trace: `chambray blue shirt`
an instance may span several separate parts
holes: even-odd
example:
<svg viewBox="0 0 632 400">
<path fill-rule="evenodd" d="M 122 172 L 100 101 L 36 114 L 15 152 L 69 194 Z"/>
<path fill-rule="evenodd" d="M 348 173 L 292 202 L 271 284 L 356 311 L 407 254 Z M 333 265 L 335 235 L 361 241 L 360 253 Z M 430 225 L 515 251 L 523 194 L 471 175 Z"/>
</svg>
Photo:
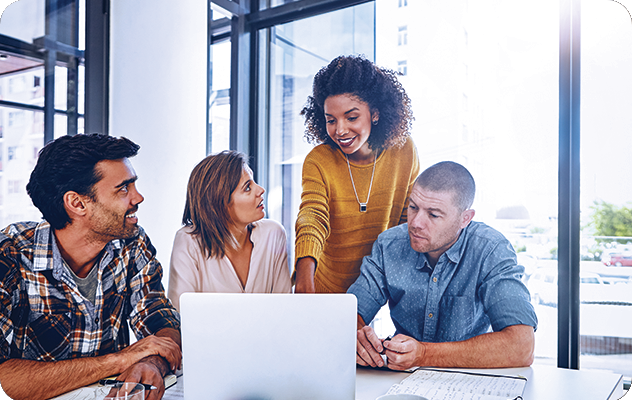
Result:
<svg viewBox="0 0 632 400">
<path fill-rule="evenodd" d="M 465 340 L 488 332 L 490 327 L 497 332 L 508 326 L 522 324 L 537 327 L 537 319 L 528 290 L 521 280 L 525 268 L 517 264 L 516 255 L 509 241 L 496 230 L 480 222 L 471 222 L 461 233 L 457 242 L 441 255 L 435 267 L 431 267 L 424 253 L 419 253 L 411 248 L 406 224 L 399 225 L 380 234 L 373 246 L 371 255 L 364 257 L 360 276 L 347 292 L 356 295 L 358 302 L 358 312 L 365 322 L 369 323 L 388 300 L 391 316 L 397 333 L 405 334 L 423 342 L 441 342 Z"/>
</svg>

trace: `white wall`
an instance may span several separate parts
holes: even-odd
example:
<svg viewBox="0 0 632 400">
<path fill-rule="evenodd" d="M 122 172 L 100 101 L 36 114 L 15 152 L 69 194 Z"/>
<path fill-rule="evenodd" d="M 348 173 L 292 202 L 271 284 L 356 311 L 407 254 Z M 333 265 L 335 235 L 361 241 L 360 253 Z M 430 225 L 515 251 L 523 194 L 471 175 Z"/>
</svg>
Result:
<svg viewBox="0 0 632 400">
<path fill-rule="evenodd" d="M 167 283 L 169 261 L 174 234 L 179 229 L 185 200 L 186 185 L 191 170 L 205 155 L 206 144 L 205 121 L 205 103 L 207 75 L 206 64 L 207 0 L 111 0 L 110 136 L 126 136 L 141 146 L 139 154 L 131 160 L 139 178 L 137 185 L 145 200 L 138 210 L 139 223 L 145 228 L 157 250 L 165 272 L 164 282 Z"/>
</svg>

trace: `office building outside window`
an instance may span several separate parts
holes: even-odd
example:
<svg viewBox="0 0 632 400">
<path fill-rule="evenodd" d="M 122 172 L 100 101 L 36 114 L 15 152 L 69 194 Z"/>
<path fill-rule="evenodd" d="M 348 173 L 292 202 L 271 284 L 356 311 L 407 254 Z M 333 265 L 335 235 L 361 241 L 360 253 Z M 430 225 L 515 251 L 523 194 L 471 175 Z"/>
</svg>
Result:
<svg viewBox="0 0 632 400">
<path fill-rule="evenodd" d="M 398 44 L 399 46 L 403 46 L 408 44 L 408 27 L 406 26 L 402 26 L 398 27 Z"/>
</svg>

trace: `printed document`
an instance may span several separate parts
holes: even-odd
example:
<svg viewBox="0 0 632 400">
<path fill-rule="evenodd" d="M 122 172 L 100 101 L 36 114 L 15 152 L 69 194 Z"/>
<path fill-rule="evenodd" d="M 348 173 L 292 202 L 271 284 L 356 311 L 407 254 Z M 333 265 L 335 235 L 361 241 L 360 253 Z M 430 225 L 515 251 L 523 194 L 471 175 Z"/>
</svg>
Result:
<svg viewBox="0 0 632 400">
<path fill-rule="evenodd" d="M 429 399 L 462 400 L 496 400 L 521 399 L 527 381 L 525 377 L 511 376 L 505 376 L 465 372 L 427 369 L 418 369 L 398 384 L 393 385 L 386 394 L 396 394 L 403 393 L 420 395 Z"/>
</svg>

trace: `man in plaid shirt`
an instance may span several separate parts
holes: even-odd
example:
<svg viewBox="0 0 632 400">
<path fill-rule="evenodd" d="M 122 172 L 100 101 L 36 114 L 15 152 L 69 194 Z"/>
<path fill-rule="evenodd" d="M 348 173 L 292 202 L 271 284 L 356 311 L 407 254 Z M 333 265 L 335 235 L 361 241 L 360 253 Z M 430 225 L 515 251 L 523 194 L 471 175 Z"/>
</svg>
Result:
<svg viewBox="0 0 632 400">
<path fill-rule="evenodd" d="M 127 139 L 94 134 L 61 137 L 44 147 L 27 186 L 27 191 L 45 219 L 40 222 L 23 222 L 10 225 L 0 232 L 0 385 L 12 399 L 40 399 L 49 398 L 113 375 L 119 375 L 119 380 L 141 382 L 155 386 L 158 390 L 151 390 L 148 399 L 159 400 L 164 392 L 163 376 L 181 366 L 180 329 L 179 316 L 165 295 L 162 283 L 162 267 L 155 257 L 155 250 L 135 216 L 139 205 L 144 199 L 135 186 L 137 177 L 128 158 L 137 154 L 139 146 Z M 129 346 L 129 326 L 139 340 Z"/>
</svg>

